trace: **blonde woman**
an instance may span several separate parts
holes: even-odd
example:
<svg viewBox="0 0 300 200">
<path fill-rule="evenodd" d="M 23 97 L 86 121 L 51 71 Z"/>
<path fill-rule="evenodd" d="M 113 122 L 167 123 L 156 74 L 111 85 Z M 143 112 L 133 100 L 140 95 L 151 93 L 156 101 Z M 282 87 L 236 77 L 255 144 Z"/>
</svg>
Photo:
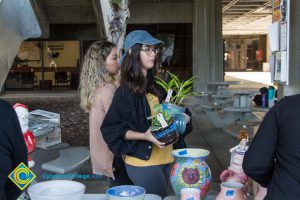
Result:
<svg viewBox="0 0 300 200">
<path fill-rule="evenodd" d="M 113 43 L 106 41 L 97 41 L 90 46 L 84 58 L 83 65 L 80 77 L 80 87 L 79 85 L 81 101 L 81 106 L 83 110 L 89 113 L 89 118 L 90 148 L 93 173 L 98 174 L 102 174 L 110 178 L 110 186 L 126 184 L 130 184 L 131 182 L 128 177 L 126 171 L 125 166 L 121 157 L 115 159 L 112 152 L 109 150 L 107 145 L 103 139 L 100 127 L 105 116 L 108 110 L 117 87 L 117 83 L 116 78 L 120 68 L 118 61 L 117 48 Z"/>
</svg>

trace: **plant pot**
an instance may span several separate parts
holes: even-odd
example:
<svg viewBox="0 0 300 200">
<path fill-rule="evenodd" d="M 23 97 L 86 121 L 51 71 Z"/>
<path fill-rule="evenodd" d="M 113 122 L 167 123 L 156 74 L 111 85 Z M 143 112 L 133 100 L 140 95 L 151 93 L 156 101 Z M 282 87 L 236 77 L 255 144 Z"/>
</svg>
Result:
<svg viewBox="0 0 300 200">
<path fill-rule="evenodd" d="M 209 189 L 212 178 L 210 169 L 209 168 L 205 161 L 206 157 L 209 155 L 209 151 L 204 149 L 188 148 L 183 149 L 173 150 L 172 153 L 175 159 L 175 161 L 172 168 L 170 177 L 173 190 L 178 198 L 180 197 L 181 191 L 184 188 L 195 188 L 200 189 L 200 198 L 204 200 L 206 196 Z"/>
<path fill-rule="evenodd" d="M 184 132 L 186 128 L 186 126 L 185 115 L 182 113 L 178 113 L 180 114 L 175 114 L 173 115 L 174 119 L 174 123 L 176 124 L 176 129 L 179 135 L 182 135 Z"/>
<path fill-rule="evenodd" d="M 162 128 L 158 130 L 152 130 L 151 132 L 154 137 L 159 141 L 165 143 L 165 147 L 166 146 L 177 141 L 178 137 L 178 134 L 176 129 L 176 125 L 173 120 L 170 124 L 170 125 L 164 128 Z"/>
<path fill-rule="evenodd" d="M 162 102 L 163 108 L 163 109 L 167 109 L 170 110 L 170 114 L 175 115 L 173 114 L 177 114 L 184 113 L 186 108 L 185 107 L 170 103 L 168 103 L 164 102 L 163 104 Z"/>
<path fill-rule="evenodd" d="M 243 173 L 239 173 L 228 169 L 222 172 L 220 176 L 220 180 L 223 182 L 229 182 L 242 183 L 244 186 L 247 182 L 248 177 Z"/>
<path fill-rule="evenodd" d="M 216 200 L 246 200 L 246 198 L 243 192 L 243 189 L 244 185 L 240 183 L 228 182 L 224 182 L 222 183 L 221 184 L 221 190 L 217 197 L 216 196 Z"/>
</svg>

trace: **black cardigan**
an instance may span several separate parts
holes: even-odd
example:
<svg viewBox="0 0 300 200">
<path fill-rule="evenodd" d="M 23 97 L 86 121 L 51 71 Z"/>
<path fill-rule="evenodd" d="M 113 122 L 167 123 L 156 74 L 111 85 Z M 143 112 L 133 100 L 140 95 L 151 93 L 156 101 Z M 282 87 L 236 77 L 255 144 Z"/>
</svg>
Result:
<svg viewBox="0 0 300 200">
<path fill-rule="evenodd" d="M 128 130 L 144 133 L 149 129 L 148 120 L 147 122 L 146 116 L 150 116 L 151 111 L 146 97 L 141 95 L 137 95 L 130 93 L 129 89 L 124 87 L 120 86 L 116 91 L 109 109 L 105 117 L 101 126 L 101 130 L 103 137 L 109 148 L 113 152 L 115 156 L 127 155 L 139 158 L 143 160 L 147 160 L 150 158 L 152 150 L 152 143 L 147 141 L 141 140 L 126 140 L 125 135 Z"/>
<path fill-rule="evenodd" d="M 135 95 L 129 92 L 129 89 L 123 87 L 119 87 L 116 91 L 114 96 L 110 107 L 107 113 L 101 126 L 101 130 L 103 137 L 109 148 L 113 152 L 115 156 L 127 155 L 139 158 L 143 160 L 149 160 L 152 150 L 152 143 L 147 141 L 137 140 L 125 140 L 125 133 L 129 130 L 131 130 L 143 133 L 149 129 L 149 125 L 146 117 L 151 115 L 151 112 L 149 104 L 145 96 Z M 177 142 L 173 144 L 174 149 L 183 148 L 187 147 L 184 141 L 184 137 L 192 131 L 193 127 L 191 121 L 187 124 L 185 132 L 180 136 Z M 190 110 L 186 109 L 185 113 L 191 116 Z"/>
<path fill-rule="evenodd" d="M 300 200 L 300 95 L 295 95 L 293 96 L 285 97 L 271 108 L 263 120 L 257 133 L 244 157 L 243 164 L 243 168 L 246 174 L 263 186 L 268 188 L 268 192 L 265 198 L 267 200 Z"/>
</svg>

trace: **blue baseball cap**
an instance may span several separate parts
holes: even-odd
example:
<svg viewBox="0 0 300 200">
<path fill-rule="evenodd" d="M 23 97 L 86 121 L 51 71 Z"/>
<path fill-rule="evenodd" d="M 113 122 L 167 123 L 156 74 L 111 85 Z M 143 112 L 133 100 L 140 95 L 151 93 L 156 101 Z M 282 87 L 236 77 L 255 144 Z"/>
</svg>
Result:
<svg viewBox="0 0 300 200">
<path fill-rule="evenodd" d="M 129 49 L 138 43 L 141 44 L 150 45 L 154 45 L 159 44 L 164 42 L 153 37 L 147 32 L 143 30 L 137 30 L 130 32 L 126 37 L 124 43 L 124 51 L 125 51 L 120 60 L 119 62 L 121 65 Z"/>
</svg>

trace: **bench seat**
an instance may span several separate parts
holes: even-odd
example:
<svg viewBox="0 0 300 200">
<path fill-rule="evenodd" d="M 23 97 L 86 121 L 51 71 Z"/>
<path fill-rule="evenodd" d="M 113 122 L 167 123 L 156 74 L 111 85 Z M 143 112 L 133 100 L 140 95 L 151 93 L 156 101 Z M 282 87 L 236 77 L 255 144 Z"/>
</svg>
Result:
<svg viewBox="0 0 300 200">
<path fill-rule="evenodd" d="M 246 113 L 251 112 L 251 108 L 249 107 L 227 107 L 223 109 L 225 112 L 235 112 Z"/>
<path fill-rule="evenodd" d="M 232 99 L 233 99 L 233 95 L 228 95 L 218 94 L 214 94 L 210 96 L 213 98 L 225 99 L 229 99 L 227 98 Z"/>
<path fill-rule="evenodd" d="M 45 170 L 59 174 L 65 174 L 76 170 L 83 166 L 89 159 L 89 151 L 87 148 L 83 147 L 72 147 L 68 148 L 59 150 L 59 157 L 53 160 L 46 163 L 42 164 L 42 169 Z"/>
</svg>

